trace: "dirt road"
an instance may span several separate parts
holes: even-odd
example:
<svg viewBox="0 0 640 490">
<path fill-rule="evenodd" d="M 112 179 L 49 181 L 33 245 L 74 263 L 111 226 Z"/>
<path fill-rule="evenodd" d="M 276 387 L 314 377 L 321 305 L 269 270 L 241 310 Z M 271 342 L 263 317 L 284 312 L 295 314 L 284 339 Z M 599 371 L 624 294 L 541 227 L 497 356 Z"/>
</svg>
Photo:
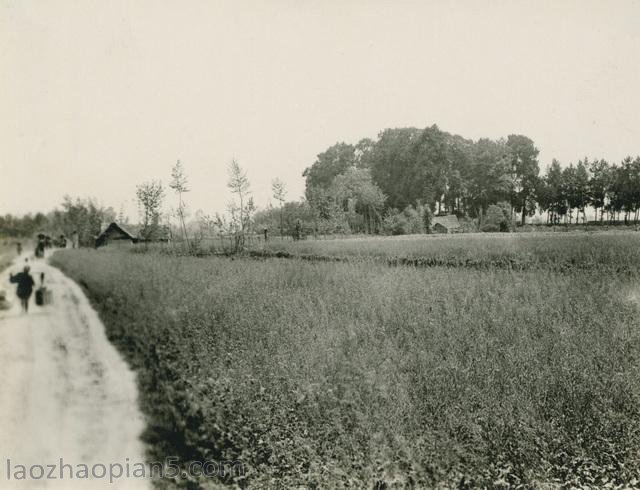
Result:
<svg viewBox="0 0 640 490">
<path fill-rule="evenodd" d="M 0 488 L 149 488 L 149 480 L 141 478 L 126 478 L 127 462 L 132 475 L 137 463 L 144 463 L 144 448 L 139 438 L 144 426 L 142 416 L 137 407 L 137 393 L 134 374 L 106 338 L 104 327 L 79 286 L 45 261 L 29 258 L 33 276 L 39 284 L 41 271 L 45 273 L 45 285 L 53 291 L 54 303 L 43 307 L 36 306 L 32 295 L 29 314 L 22 314 L 15 293 L 15 285 L 9 283 L 9 273 L 21 270 L 27 256 L 23 255 L 7 270 L 0 274 L 0 290 L 5 290 L 12 305 L 11 310 L 0 311 L 0 359 L 2 370 L 0 385 Z M 99 478 L 84 479 L 83 464 Z M 119 473 L 118 463 L 123 468 L 123 475 L 109 482 L 109 473 Z M 26 468 L 26 480 L 15 481 L 21 470 L 20 465 Z M 101 465 L 105 465 L 106 475 L 101 478 Z M 50 472 L 56 479 L 45 478 Z M 68 466 L 61 469 L 61 459 Z M 45 474 L 39 477 L 41 466 Z"/>
</svg>

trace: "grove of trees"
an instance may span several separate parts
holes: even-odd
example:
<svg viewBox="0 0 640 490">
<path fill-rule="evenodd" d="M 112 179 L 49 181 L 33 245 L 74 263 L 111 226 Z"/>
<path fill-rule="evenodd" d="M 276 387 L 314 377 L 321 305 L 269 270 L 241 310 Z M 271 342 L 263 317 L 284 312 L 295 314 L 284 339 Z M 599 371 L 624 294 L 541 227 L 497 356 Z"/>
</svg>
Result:
<svg viewBox="0 0 640 490">
<path fill-rule="evenodd" d="M 513 134 L 497 140 L 484 138 L 474 141 L 442 131 L 435 125 L 424 129 L 412 128 L 386 129 L 379 134 L 377 140 L 364 139 L 354 145 L 339 142 L 318 155 L 316 161 L 304 171 L 306 200 L 317 220 L 333 230 L 371 233 L 392 232 L 385 224 L 394 223 L 393 229 L 406 217 L 425 207 L 437 214 L 453 213 L 476 220 L 481 228 L 490 205 L 496 205 L 503 210 L 508 209 L 509 221 L 517 219 L 522 224 L 537 212 L 546 214 L 549 223 L 586 221 L 586 208 L 593 207 L 603 221 L 605 213 L 609 219 L 637 220 L 640 209 L 640 157 L 624 159 L 618 166 L 603 160 L 581 160 L 564 168 L 555 159 L 543 174 L 540 170 L 539 151 L 528 136 Z"/>
<path fill-rule="evenodd" d="M 47 214 L 39 213 L 33 215 L 27 214 L 19 218 L 11 215 L 0 216 L 0 237 L 33 237 L 38 233 L 46 233 L 53 237 L 64 235 L 70 238 L 75 231 L 78 235 L 78 243 L 82 246 L 93 246 L 96 238 L 105 224 L 115 220 L 116 214 L 113 208 L 102 206 L 92 199 L 73 198 L 65 195 L 61 207 Z"/>
</svg>

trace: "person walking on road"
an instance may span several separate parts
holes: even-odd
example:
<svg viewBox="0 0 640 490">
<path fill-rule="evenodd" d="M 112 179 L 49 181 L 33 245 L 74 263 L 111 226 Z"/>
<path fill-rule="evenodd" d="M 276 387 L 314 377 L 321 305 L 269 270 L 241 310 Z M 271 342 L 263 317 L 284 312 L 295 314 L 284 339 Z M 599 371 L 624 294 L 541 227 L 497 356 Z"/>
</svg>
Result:
<svg viewBox="0 0 640 490">
<path fill-rule="evenodd" d="M 20 300 L 23 312 L 28 313 L 29 302 L 35 283 L 34 278 L 29 274 L 30 268 L 28 265 L 24 267 L 23 271 L 15 275 L 10 274 L 10 283 L 17 283 L 17 295 Z"/>
</svg>

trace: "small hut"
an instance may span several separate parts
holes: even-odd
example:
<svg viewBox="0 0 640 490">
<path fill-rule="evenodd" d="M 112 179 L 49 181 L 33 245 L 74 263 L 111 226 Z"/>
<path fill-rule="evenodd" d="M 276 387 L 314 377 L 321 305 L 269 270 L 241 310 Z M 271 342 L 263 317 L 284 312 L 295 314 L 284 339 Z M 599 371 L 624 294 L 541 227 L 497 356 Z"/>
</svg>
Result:
<svg viewBox="0 0 640 490">
<path fill-rule="evenodd" d="M 95 246 L 97 248 L 111 243 L 124 244 L 132 244 L 138 241 L 136 237 L 121 226 L 114 222 L 112 222 L 107 227 L 96 239 Z"/>
<path fill-rule="evenodd" d="M 459 221 L 456 215 L 447 215 L 443 216 L 437 216 L 432 218 L 432 222 L 430 228 L 432 233 L 442 233 L 446 234 L 451 233 L 456 233 L 461 231 L 461 226 Z"/>
</svg>

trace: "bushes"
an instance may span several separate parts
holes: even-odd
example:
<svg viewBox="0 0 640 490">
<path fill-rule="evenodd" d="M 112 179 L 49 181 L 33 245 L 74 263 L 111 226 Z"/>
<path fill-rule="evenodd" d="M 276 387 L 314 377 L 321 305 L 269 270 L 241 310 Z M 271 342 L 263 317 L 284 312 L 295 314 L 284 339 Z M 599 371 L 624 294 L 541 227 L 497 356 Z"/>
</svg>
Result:
<svg viewBox="0 0 640 490">
<path fill-rule="evenodd" d="M 387 213 L 383 219 L 382 224 L 382 233 L 389 235 L 401 235 L 408 234 L 409 226 L 408 220 L 403 213 L 399 213 L 397 210 L 391 209 Z"/>
<path fill-rule="evenodd" d="M 507 203 L 498 203 L 500 204 L 490 205 L 488 208 L 482 224 L 480 230 L 484 232 L 506 232 L 511 231 L 511 223 L 510 208 Z"/>
<path fill-rule="evenodd" d="M 484 223 L 481 227 L 481 231 L 484 232 L 490 232 L 490 233 L 503 231 L 503 227 L 499 224 L 491 223 Z"/>
<path fill-rule="evenodd" d="M 423 205 L 419 203 L 414 207 L 410 205 L 405 208 L 401 213 L 395 209 L 388 210 L 382 222 L 382 232 L 387 235 L 399 235 L 428 233 L 429 231 L 432 218 L 432 213 L 428 205 Z"/>
</svg>

